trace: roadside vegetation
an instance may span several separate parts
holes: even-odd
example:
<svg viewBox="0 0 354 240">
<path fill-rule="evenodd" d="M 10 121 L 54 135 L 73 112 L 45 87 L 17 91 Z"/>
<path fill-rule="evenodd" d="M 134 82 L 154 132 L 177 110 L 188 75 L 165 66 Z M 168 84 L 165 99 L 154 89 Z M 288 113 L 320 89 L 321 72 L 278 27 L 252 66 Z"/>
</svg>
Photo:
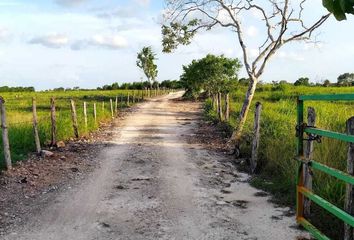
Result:
<svg viewBox="0 0 354 240">
<path fill-rule="evenodd" d="M 108 91 L 90 90 L 68 90 L 66 91 L 25 92 L 5 92 L 0 95 L 5 99 L 11 154 L 13 163 L 26 159 L 28 153 L 35 151 L 35 144 L 33 132 L 32 117 L 32 98 L 35 97 L 37 105 L 39 135 L 42 146 L 50 144 L 51 134 L 50 105 L 50 98 L 55 97 L 57 130 L 57 140 L 68 140 L 74 137 L 71 115 L 70 99 L 74 99 L 76 107 L 80 137 L 88 136 L 90 132 L 97 130 L 101 124 L 111 121 L 111 112 L 110 99 L 112 99 L 114 109 L 117 96 L 117 103 L 118 111 L 123 108 L 127 107 L 128 93 L 129 97 L 130 105 L 142 100 L 142 95 L 147 96 L 147 90 L 114 90 Z M 2 139 L 0 139 L 0 168 L 4 168 L 4 157 L 2 145 Z M 87 110 L 88 122 L 86 127 L 84 122 L 83 105 L 85 101 L 87 104 Z M 94 119 L 93 104 L 96 103 L 97 113 L 97 123 Z M 158 91 L 161 95 L 162 90 Z"/>
<path fill-rule="evenodd" d="M 252 185 L 272 193 L 276 202 L 280 204 L 295 206 L 295 183 L 298 164 L 295 159 L 296 153 L 296 139 L 295 135 L 296 117 L 296 100 L 298 95 L 353 93 L 354 87 L 295 86 L 291 84 L 265 84 L 259 85 L 256 91 L 255 102 L 261 102 L 263 106 L 261 118 L 261 133 L 258 157 L 259 164 L 256 175 L 252 180 Z M 345 133 L 345 123 L 354 113 L 354 102 L 308 102 L 305 106 L 305 112 L 308 106 L 314 107 L 317 115 L 317 127 L 338 132 Z M 348 146 L 345 142 L 323 138 L 321 143 L 314 142 L 314 160 L 329 166 L 346 172 L 347 152 Z M 344 207 L 345 183 L 320 172 L 313 171 L 313 188 L 314 192 L 340 208 Z M 246 86 L 239 85 L 238 89 L 230 93 L 230 120 L 226 122 L 220 122 L 217 113 L 217 109 L 213 108 L 212 99 L 207 99 L 205 103 L 205 115 L 209 120 L 219 124 L 225 129 L 233 129 L 236 125 Z M 314 222 L 330 236 L 336 239 L 343 231 L 342 222 L 321 210 L 313 204 Z M 244 132 L 242 136 L 240 157 L 246 165 L 250 157 L 253 134 L 253 113 L 246 121 Z M 331 223 L 331 230 L 326 232 L 327 223 Z M 250 112 L 254 112 L 255 104 L 252 104 Z M 227 134 L 231 137 L 231 130 Z M 331 231 L 335 228 L 339 231 Z M 325 222 L 319 219 L 326 219 Z"/>
</svg>

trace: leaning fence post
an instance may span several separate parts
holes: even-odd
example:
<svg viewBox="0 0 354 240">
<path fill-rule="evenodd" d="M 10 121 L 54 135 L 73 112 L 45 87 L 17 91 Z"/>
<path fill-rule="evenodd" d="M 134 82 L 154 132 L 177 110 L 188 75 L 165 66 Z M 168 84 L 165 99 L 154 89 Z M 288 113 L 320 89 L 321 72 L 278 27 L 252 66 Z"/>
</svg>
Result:
<svg viewBox="0 0 354 240">
<path fill-rule="evenodd" d="M 5 162 L 7 171 L 12 169 L 12 165 L 10 149 L 8 135 L 8 131 L 6 119 L 6 115 L 5 100 L 0 95 L 0 101 L 1 121 L 2 135 L 3 143 L 3 147 Z"/>
<path fill-rule="evenodd" d="M 114 118 L 113 104 L 113 102 L 111 98 L 110 100 L 110 105 L 111 113 L 111 117 Z"/>
<path fill-rule="evenodd" d="M 87 111 L 87 103 L 86 102 L 82 103 L 84 104 L 83 107 L 84 114 L 84 118 L 85 128 L 89 127 L 88 126 Z"/>
<path fill-rule="evenodd" d="M 350 184 L 346 185 L 345 205 L 344 207 L 345 211 L 351 215 L 354 215 L 354 186 Z M 349 143 L 348 151 L 347 164 L 347 173 L 351 175 L 354 175 L 354 143 Z M 344 240 L 353 240 L 354 238 L 354 229 L 349 225 L 345 224 L 344 229 Z M 354 135 L 354 116 L 347 120 L 346 125 L 346 131 L 348 135 Z"/>
<path fill-rule="evenodd" d="M 312 175 L 311 170 L 307 164 L 304 164 L 303 169 L 303 171 L 304 187 L 310 190 L 311 192 L 312 188 Z M 313 140 L 309 139 L 306 144 L 304 150 L 304 156 L 306 161 L 309 161 L 313 159 L 314 142 Z M 308 117 L 307 115 L 308 120 L 307 125 L 310 126 L 315 126 L 316 122 L 316 113 L 314 108 L 312 107 L 308 107 Z M 308 198 L 304 198 L 304 215 L 305 217 L 309 217 L 311 213 L 311 202 Z M 311 138 L 311 135 L 308 137 Z"/>
<path fill-rule="evenodd" d="M 94 120 L 96 124 L 97 122 L 97 114 L 96 103 L 93 104 L 93 108 Z"/>
<path fill-rule="evenodd" d="M 57 127 L 56 124 L 56 114 L 55 99 L 53 96 L 51 99 L 51 146 L 55 146 L 56 144 Z"/>
<path fill-rule="evenodd" d="M 33 127 L 35 142 L 37 155 L 41 153 L 41 148 L 38 129 L 37 110 L 36 105 L 36 100 L 33 96 L 32 100 L 32 104 L 33 120 Z"/>
<path fill-rule="evenodd" d="M 78 127 L 77 115 L 76 110 L 74 99 L 73 101 L 72 99 L 70 100 L 71 104 L 71 111 L 72 119 L 74 134 L 76 138 L 79 138 Z"/>
<path fill-rule="evenodd" d="M 252 153 L 250 165 L 252 175 L 255 171 L 257 166 L 258 158 L 258 152 L 260 136 L 260 121 L 261 117 L 262 105 L 260 102 L 257 102 L 256 105 L 255 115 L 254 124 L 254 134 L 252 148 Z"/>
</svg>

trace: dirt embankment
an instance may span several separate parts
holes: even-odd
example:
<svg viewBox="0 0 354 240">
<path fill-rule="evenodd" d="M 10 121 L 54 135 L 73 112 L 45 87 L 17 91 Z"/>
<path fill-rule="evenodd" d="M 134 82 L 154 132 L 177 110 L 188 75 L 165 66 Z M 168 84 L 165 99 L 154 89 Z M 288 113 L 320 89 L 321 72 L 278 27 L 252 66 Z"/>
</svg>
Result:
<svg viewBox="0 0 354 240">
<path fill-rule="evenodd" d="M 250 187 L 247 182 L 248 176 L 236 171 L 226 155 L 220 152 L 206 149 L 204 144 L 194 140 L 198 135 L 198 124 L 201 120 L 200 105 L 196 103 L 176 101 L 182 93 L 176 93 L 157 98 L 141 104 L 116 127 L 112 130 L 112 139 L 109 143 L 90 146 L 91 150 L 83 150 L 87 155 L 77 160 L 89 170 L 72 183 L 71 179 L 65 182 L 47 200 L 37 201 L 49 194 L 40 194 L 41 197 L 35 196 L 31 206 L 27 206 L 27 221 L 19 222 L 3 235 L 4 239 L 124 239 L 297 239 L 307 235 L 298 230 L 289 209 L 275 206 L 269 202 L 267 194 Z M 74 176 L 83 171 L 75 169 L 77 162 L 73 161 L 62 167 L 67 170 L 62 175 Z M 32 178 L 26 178 L 27 183 L 10 183 L 22 186 L 31 185 Z M 26 198 L 26 194 L 21 192 L 18 197 Z M 51 164 L 47 162 L 37 164 Z"/>
</svg>

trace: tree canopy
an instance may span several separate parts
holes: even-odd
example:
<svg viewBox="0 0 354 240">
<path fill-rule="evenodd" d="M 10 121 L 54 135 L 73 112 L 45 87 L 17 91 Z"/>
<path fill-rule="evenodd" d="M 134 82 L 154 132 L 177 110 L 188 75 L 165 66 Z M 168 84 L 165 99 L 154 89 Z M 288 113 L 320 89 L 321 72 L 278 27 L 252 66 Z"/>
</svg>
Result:
<svg viewBox="0 0 354 240">
<path fill-rule="evenodd" d="M 310 86 L 310 82 L 308 77 L 303 77 L 299 78 L 299 79 L 295 81 L 294 86 Z"/>
<path fill-rule="evenodd" d="M 340 86 L 354 86 L 354 73 L 345 73 L 338 76 L 337 81 L 337 85 Z"/>
<path fill-rule="evenodd" d="M 338 21 L 339 19 L 339 21 L 347 19 L 346 14 L 354 14 L 354 0 L 322 0 L 323 5 L 329 12 L 333 13 L 333 14 Z"/>
<path fill-rule="evenodd" d="M 193 60 L 192 63 L 187 66 L 183 66 L 183 73 L 181 76 L 181 83 L 186 90 L 186 95 L 195 97 L 202 89 L 210 93 L 214 94 L 218 92 L 228 92 L 234 87 L 237 82 L 238 77 L 238 73 L 242 65 L 238 59 L 228 58 L 222 55 L 218 56 L 208 54 L 207 56 L 201 59 L 197 60 Z"/>
<path fill-rule="evenodd" d="M 158 73 L 157 66 L 155 63 L 156 58 L 156 54 L 153 51 L 151 47 L 143 47 L 143 49 L 138 53 L 137 57 L 137 61 L 136 63 L 139 68 L 141 68 L 151 85 L 152 87 L 154 80 L 155 82 Z"/>
</svg>

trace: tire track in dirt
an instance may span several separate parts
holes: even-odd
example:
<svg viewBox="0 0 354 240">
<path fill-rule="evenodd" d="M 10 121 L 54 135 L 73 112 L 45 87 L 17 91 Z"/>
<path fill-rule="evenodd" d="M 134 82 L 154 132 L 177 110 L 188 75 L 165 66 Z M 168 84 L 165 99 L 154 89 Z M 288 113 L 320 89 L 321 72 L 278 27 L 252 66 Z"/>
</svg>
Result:
<svg viewBox="0 0 354 240">
<path fill-rule="evenodd" d="M 194 132 L 200 113 L 197 104 L 174 101 L 182 93 L 174 93 L 167 96 L 157 98 L 140 105 L 137 110 L 126 118 L 121 128 L 114 130 L 114 139 L 109 146 L 103 149 L 99 156 L 101 164 L 81 185 L 61 193 L 53 203 L 34 214 L 31 222 L 7 235 L 4 239 L 36 239 L 40 240 L 54 239 L 86 239 L 224 239 L 295 239 L 304 234 L 294 227 L 294 218 L 283 213 L 289 209 L 278 208 L 269 203 L 266 196 L 257 197 L 257 190 L 249 186 L 246 180 L 247 176 L 236 171 L 223 155 L 203 149 L 201 145 L 189 144 L 186 137 Z"/>
</svg>

